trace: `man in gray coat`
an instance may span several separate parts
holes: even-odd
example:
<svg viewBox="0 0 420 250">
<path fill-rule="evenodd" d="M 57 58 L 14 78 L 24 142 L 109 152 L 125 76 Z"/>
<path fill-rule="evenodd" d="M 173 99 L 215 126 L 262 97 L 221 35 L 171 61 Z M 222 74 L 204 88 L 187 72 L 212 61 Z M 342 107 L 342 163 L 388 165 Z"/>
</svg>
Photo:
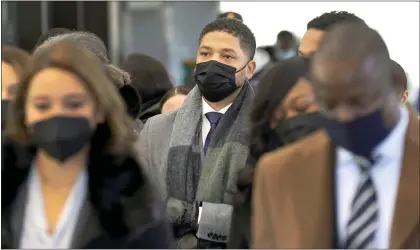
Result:
<svg viewBox="0 0 420 250">
<path fill-rule="evenodd" d="M 167 211 L 173 223 L 179 248 L 223 248 L 228 240 L 233 196 L 236 190 L 236 175 L 239 169 L 244 167 L 248 154 L 248 119 L 254 93 L 248 81 L 252 76 L 256 66 L 253 60 L 256 47 L 255 37 L 248 27 L 241 22 L 234 19 L 221 18 L 209 23 L 200 34 L 194 77 L 196 86 L 190 93 L 181 108 L 177 111 L 156 116 L 148 120 L 140 135 L 141 160 L 148 170 L 152 179 L 162 192 L 163 197 L 167 202 Z"/>
</svg>

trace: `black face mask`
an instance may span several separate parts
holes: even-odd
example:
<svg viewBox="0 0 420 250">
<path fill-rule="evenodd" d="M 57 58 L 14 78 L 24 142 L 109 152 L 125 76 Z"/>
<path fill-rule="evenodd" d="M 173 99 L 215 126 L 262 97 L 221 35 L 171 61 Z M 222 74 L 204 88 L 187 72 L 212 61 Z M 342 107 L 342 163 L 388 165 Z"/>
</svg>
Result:
<svg viewBox="0 0 420 250">
<path fill-rule="evenodd" d="M 2 128 L 6 125 L 4 123 L 6 122 L 7 112 L 9 106 L 11 102 L 10 100 L 2 100 L 1 103 L 1 119 L 2 125 L 1 124 Z"/>
<path fill-rule="evenodd" d="M 332 141 L 338 146 L 340 146 L 348 150 L 354 154 L 365 158 L 372 161 L 372 152 L 375 147 L 386 138 L 392 129 L 386 127 L 383 117 L 382 112 L 379 110 L 377 111 L 349 122 L 340 122 L 333 120 L 328 120 L 326 128 L 327 132 Z"/>
<path fill-rule="evenodd" d="M 221 63 L 214 60 L 209 61 L 197 64 L 194 75 L 195 81 L 201 93 L 205 99 L 211 102 L 218 102 L 222 100 L 232 94 L 235 90 L 239 88 L 236 84 L 235 79 L 235 74 L 245 68 L 246 65 L 238 71 L 236 71 L 236 68 Z"/>
<path fill-rule="evenodd" d="M 317 112 L 313 112 L 294 117 L 280 122 L 276 128 L 276 133 L 283 145 L 285 145 L 296 141 L 321 128 L 326 122 L 325 118 Z"/>
<path fill-rule="evenodd" d="M 93 129 L 87 119 L 83 117 L 58 116 L 41 121 L 33 125 L 30 135 L 30 141 L 38 148 L 45 150 L 47 154 L 60 162 L 64 162 L 70 157 L 77 153 L 87 144 L 88 144 L 93 134 Z"/>
</svg>

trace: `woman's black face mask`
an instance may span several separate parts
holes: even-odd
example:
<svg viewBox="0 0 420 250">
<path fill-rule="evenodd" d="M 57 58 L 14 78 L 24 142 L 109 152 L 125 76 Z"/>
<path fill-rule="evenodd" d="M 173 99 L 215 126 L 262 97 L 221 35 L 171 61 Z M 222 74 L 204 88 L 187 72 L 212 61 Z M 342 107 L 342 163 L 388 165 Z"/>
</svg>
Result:
<svg viewBox="0 0 420 250">
<path fill-rule="evenodd" d="M 275 129 L 275 131 L 279 141 L 281 141 L 281 144 L 284 145 L 294 142 L 308 135 L 322 127 L 325 123 L 325 118 L 317 112 L 313 112 L 305 114 L 299 115 L 292 118 L 280 121 Z"/>
</svg>

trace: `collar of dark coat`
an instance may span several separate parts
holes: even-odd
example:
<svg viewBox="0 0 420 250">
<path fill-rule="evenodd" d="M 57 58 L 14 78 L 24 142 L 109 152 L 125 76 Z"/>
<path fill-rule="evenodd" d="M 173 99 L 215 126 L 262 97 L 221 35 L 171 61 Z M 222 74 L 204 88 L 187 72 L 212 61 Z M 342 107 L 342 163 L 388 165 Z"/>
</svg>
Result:
<svg viewBox="0 0 420 250">
<path fill-rule="evenodd" d="M 153 211 L 142 211 L 142 215 L 135 218 L 129 215 L 131 210 L 148 210 L 152 200 L 152 193 L 150 187 L 135 158 L 131 156 L 116 156 L 104 153 L 97 149 L 104 147 L 99 145 L 92 145 L 92 149 L 90 153 L 90 161 L 87 168 L 89 177 L 88 185 L 89 191 L 89 199 L 98 217 L 100 225 L 109 236 L 116 237 L 127 235 L 135 227 L 145 223 L 145 217 L 149 217 Z M 36 152 L 33 148 L 19 146 L 9 140 L 2 138 L 2 186 L 3 190 L 1 198 L 2 215 L 11 208 L 16 198 L 19 188 L 26 180 L 30 169 L 32 160 Z"/>
</svg>

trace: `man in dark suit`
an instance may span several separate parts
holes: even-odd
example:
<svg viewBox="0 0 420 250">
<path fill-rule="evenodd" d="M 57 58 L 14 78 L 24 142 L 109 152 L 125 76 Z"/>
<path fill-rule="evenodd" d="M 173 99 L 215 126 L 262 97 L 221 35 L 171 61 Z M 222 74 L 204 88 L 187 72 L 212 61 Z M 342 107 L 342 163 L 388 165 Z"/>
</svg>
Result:
<svg viewBox="0 0 420 250">
<path fill-rule="evenodd" d="M 420 248 L 420 198 L 419 121 L 416 114 L 408 110 L 401 102 L 392 86 L 391 63 L 386 45 L 378 33 L 361 23 L 338 24 L 325 35 L 315 56 L 311 68 L 311 79 L 314 86 L 315 99 L 326 117 L 325 130 L 321 130 L 313 135 L 267 155 L 258 163 L 253 204 L 253 248 L 350 248 L 354 249 L 373 248 Z"/>
</svg>

